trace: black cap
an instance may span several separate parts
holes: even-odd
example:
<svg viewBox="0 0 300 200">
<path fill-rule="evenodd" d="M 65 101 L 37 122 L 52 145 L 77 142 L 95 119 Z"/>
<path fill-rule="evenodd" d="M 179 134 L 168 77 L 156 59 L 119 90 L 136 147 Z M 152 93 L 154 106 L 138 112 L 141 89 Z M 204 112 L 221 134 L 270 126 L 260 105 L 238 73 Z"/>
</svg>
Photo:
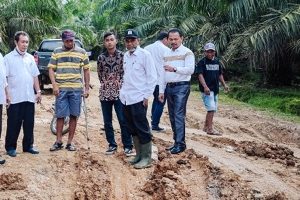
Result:
<svg viewBox="0 0 300 200">
<path fill-rule="evenodd" d="M 125 38 L 136 38 L 134 39 L 138 38 L 138 32 L 133 29 L 127 29 L 125 33 Z"/>
</svg>

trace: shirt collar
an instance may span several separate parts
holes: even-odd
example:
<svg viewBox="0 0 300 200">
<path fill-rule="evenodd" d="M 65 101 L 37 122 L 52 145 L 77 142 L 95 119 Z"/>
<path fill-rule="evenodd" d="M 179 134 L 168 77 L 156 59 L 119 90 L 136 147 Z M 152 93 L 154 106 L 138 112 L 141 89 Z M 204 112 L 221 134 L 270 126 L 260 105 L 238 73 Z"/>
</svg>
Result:
<svg viewBox="0 0 300 200">
<path fill-rule="evenodd" d="M 177 52 L 181 50 L 183 48 L 183 44 L 181 44 L 178 48 L 174 50 L 172 49 L 170 49 L 174 52 Z"/>
<path fill-rule="evenodd" d="M 16 56 L 22 56 L 17 50 L 16 51 L 16 47 L 13 51 L 13 55 Z M 26 56 L 27 54 L 27 52 L 25 52 L 25 54 L 23 56 Z"/>
</svg>

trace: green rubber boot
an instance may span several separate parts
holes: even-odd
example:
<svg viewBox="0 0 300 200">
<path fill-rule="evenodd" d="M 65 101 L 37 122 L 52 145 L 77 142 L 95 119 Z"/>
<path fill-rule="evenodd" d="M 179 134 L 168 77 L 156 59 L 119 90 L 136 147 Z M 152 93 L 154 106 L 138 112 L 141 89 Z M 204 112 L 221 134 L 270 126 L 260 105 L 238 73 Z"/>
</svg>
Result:
<svg viewBox="0 0 300 200">
<path fill-rule="evenodd" d="M 134 148 L 135 146 L 136 155 L 133 159 L 128 162 L 133 165 L 140 161 L 141 160 L 140 149 L 141 149 L 138 137 L 136 136 L 131 137 L 133 138 Z"/>
<path fill-rule="evenodd" d="M 141 160 L 137 163 L 133 166 L 137 169 L 141 169 L 151 167 L 152 157 L 151 159 L 152 151 L 152 143 L 151 141 L 148 143 L 144 144 L 140 144 L 141 150 Z"/>
</svg>

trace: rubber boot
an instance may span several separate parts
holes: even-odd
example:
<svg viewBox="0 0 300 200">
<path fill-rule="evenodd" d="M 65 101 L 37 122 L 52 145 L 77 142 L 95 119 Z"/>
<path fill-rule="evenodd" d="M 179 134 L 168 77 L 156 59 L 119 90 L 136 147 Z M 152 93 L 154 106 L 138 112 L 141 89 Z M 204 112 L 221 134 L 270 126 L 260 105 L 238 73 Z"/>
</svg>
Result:
<svg viewBox="0 0 300 200">
<path fill-rule="evenodd" d="M 136 155 L 133 159 L 128 162 L 133 165 L 140 161 L 141 160 L 140 149 L 140 145 L 139 140 L 137 136 L 133 136 L 132 139 L 133 137 L 134 148 L 135 146 Z"/>
<path fill-rule="evenodd" d="M 140 144 L 141 146 L 141 160 L 133 166 L 137 169 L 141 169 L 146 168 L 151 166 L 152 158 L 151 159 L 152 151 L 152 143 L 151 141 L 148 143 L 144 144 Z"/>
<path fill-rule="evenodd" d="M 0 157 L 0 164 L 4 164 L 5 162 L 5 160 Z"/>
</svg>

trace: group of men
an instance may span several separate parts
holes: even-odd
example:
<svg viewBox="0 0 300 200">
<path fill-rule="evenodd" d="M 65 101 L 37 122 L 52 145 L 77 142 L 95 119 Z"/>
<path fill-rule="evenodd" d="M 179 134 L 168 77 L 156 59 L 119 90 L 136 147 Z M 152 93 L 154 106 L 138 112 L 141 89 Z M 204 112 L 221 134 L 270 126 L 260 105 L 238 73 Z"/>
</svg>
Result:
<svg viewBox="0 0 300 200">
<path fill-rule="evenodd" d="M 103 116 L 105 133 L 108 144 L 108 148 L 105 153 L 112 154 L 117 151 L 118 146 L 115 140 L 112 122 L 112 111 L 114 106 L 121 130 L 121 136 L 124 152 L 128 156 L 133 155 L 133 146 L 135 150 L 135 157 L 129 161 L 137 169 L 145 168 L 151 166 L 152 142 L 151 130 L 156 131 L 164 131 L 159 125 L 164 106 L 167 101 L 169 116 L 173 133 L 174 144 L 166 149 L 172 154 L 182 153 L 186 149 L 185 138 L 185 122 L 187 101 L 190 93 L 190 84 L 191 76 L 194 72 L 198 74 L 200 91 L 207 111 L 204 129 L 207 134 L 220 135 L 212 127 L 213 114 L 217 109 L 217 98 L 220 80 L 225 89 L 228 89 L 223 78 L 221 64 L 215 56 L 215 46 L 211 42 L 204 46 L 205 56 L 197 65 L 195 70 L 195 57 L 192 51 L 183 45 L 183 35 L 180 29 L 174 28 L 166 32 L 160 32 L 156 42 L 143 48 L 140 47 L 140 40 L 138 32 L 132 29 L 126 30 L 124 41 L 126 49 L 125 53 L 117 49 L 118 38 L 116 34 L 112 32 L 104 33 L 103 40 L 105 51 L 99 55 L 97 63 L 97 70 L 100 83 L 99 97 Z M 16 33 L 15 40 L 16 48 L 10 53 L 4 57 L 4 62 L 0 64 L 1 71 L 0 88 L 1 96 L 0 103 L 2 112 L 2 105 L 7 103 L 7 129 L 5 141 L 5 146 L 8 156 L 16 157 L 17 140 L 22 123 L 24 132 L 23 151 L 35 154 L 39 153 L 33 146 L 34 102 L 41 102 L 41 93 L 38 80 L 39 72 L 32 56 L 27 51 L 29 40 L 28 34 L 22 31 Z M 69 29 L 62 32 L 63 46 L 54 50 L 48 66 L 50 79 L 55 97 L 55 114 L 57 118 L 57 139 L 49 151 L 55 151 L 63 148 L 62 131 L 65 117 L 70 116 L 69 133 L 66 149 L 74 152 L 76 148 L 72 141 L 74 136 L 82 99 L 89 97 L 89 84 L 90 78 L 88 57 L 85 51 L 75 45 L 75 33 Z M 148 100 L 154 96 L 151 112 L 151 128 L 148 124 L 147 116 Z M 0 164 L 6 162 L 0 158 Z"/>
</svg>

